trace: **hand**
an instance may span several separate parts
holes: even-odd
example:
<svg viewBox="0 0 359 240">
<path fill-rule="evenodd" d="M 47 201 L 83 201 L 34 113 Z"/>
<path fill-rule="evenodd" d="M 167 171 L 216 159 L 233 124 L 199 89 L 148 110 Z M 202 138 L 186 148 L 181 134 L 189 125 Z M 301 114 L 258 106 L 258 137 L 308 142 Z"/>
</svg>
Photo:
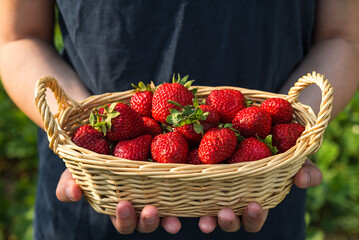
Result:
<svg viewBox="0 0 359 240">
<path fill-rule="evenodd" d="M 140 232 L 145 233 L 149 233 L 155 231 L 158 227 L 161 224 L 164 229 L 169 233 L 174 234 L 178 232 L 181 228 L 181 224 L 177 217 L 165 217 L 160 220 L 158 210 L 154 206 L 148 205 L 143 208 L 139 217 L 137 215 L 132 205 L 129 201 L 122 201 L 117 204 L 116 209 L 116 216 L 111 216 L 111 220 L 117 231 L 123 234 L 130 234 L 136 229 Z"/>
<path fill-rule="evenodd" d="M 160 223 L 167 232 L 174 234 L 180 230 L 181 224 L 177 217 L 167 217 L 160 219 L 159 217 L 157 208 L 148 205 L 142 210 L 139 218 L 138 219 L 134 209 L 129 201 L 120 201 L 116 208 L 116 216 L 111 216 L 111 219 L 118 232 L 125 234 L 131 234 L 136 228 L 139 232 L 146 233 L 152 232 L 157 229 Z M 234 232 L 239 230 L 241 223 L 239 217 L 235 215 L 233 211 L 229 208 L 224 208 L 218 212 L 218 217 L 205 216 L 200 218 L 199 223 L 199 228 L 205 233 L 211 233 L 216 227 L 218 224 L 225 232 Z M 260 230 L 263 225 L 268 213 L 268 210 L 263 210 L 259 204 L 255 203 L 249 203 L 243 215 L 243 220 L 242 221 L 245 229 L 250 232 L 256 232 Z"/>
<path fill-rule="evenodd" d="M 263 210 L 259 204 L 255 202 L 250 202 L 246 207 L 244 212 L 242 216 L 242 220 L 237 216 L 235 214 L 230 208 L 225 208 L 219 211 L 216 217 L 205 216 L 200 218 L 199 223 L 199 228 L 205 233 L 210 233 L 216 228 L 217 224 L 223 231 L 228 232 L 235 232 L 239 230 L 242 224 L 244 229 L 248 232 L 256 232 L 260 231 L 266 219 L 268 214 L 268 210 Z"/>
<path fill-rule="evenodd" d="M 127 234 L 131 233 L 137 228 L 138 232 L 148 233 L 157 229 L 160 224 L 168 232 L 174 234 L 180 230 L 181 224 L 177 217 L 166 217 L 159 220 L 158 209 L 149 205 L 142 210 L 139 218 L 137 218 L 136 212 L 129 201 L 122 201 L 117 204 L 116 211 L 116 216 L 112 216 L 111 219 L 115 227 L 120 233 Z M 259 203 L 251 202 L 247 206 L 242 216 L 242 220 L 239 219 L 230 208 L 225 208 L 219 211 L 217 217 L 204 216 L 199 219 L 199 228 L 205 233 L 209 233 L 213 231 L 217 225 L 224 231 L 229 232 L 234 232 L 239 230 L 242 224 L 245 230 L 249 232 L 256 232 L 260 231 L 268 215 L 268 210 L 263 210 Z M 59 182 L 56 193 L 58 199 L 63 202 L 78 201 L 81 199 L 82 195 L 81 189 L 79 188 L 68 169 L 62 175 Z M 322 180 L 322 174 L 318 168 L 308 159 L 307 159 L 300 170 L 294 177 L 294 184 L 300 188 L 307 188 L 319 185 Z"/>
<path fill-rule="evenodd" d="M 132 233 L 136 228 L 139 232 L 148 233 L 157 229 L 160 224 L 168 232 L 174 234 L 180 230 L 181 224 L 177 217 L 165 217 L 160 220 L 157 208 L 149 205 L 142 209 L 139 219 L 134 209 L 129 201 L 120 201 L 116 207 L 116 216 L 111 216 L 111 219 L 115 227 L 120 233 L 127 234 Z M 229 207 L 218 211 L 218 218 L 206 216 L 200 218 L 199 222 L 199 226 L 202 231 L 206 233 L 210 233 L 219 225 L 224 231 L 233 232 L 238 230 L 241 224 L 239 219 Z M 76 183 L 68 169 L 66 169 L 61 176 L 57 187 L 56 194 L 58 199 L 63 202 L 68 202 L 79 201 L 82 197 L 82 192 L 80 188 Z M 263 211 L 260 205 L 256 203 L 250 203 L 247 207 L 243 216 L 242 224 L 247 231 L 255 232 L 260 230 L 267 216 L 268 210 Z"/>
<path fill-rule="evenodd" d="M 160 220 L 158 214 L 158 209 L 152 206 L 147 206 L 143 209 L 138 220 L 134 209 L 129 201 L 121 201 L 116 208 L 116 216 L 111 217 L 112 222 L 116 228 L 120 233 L 127 234 L 132 233 L 137 227 L 137 230 L 144 233 L 148 233 L 156 230 L 160 223 L 165 230 L 170 233 L 174 234 L 178 232 L 181 228 L 181 224 L 177 217 L 165 217 Z M 79 201 L 82 197 L 82 192 L 79 186 L 77 185 L 70 172 L 69 169 L 66 169 L 61 176 L 56 191 L 56 195 L 59 200 L 63 202 L 72 202 Z"/>
<path fill-rule="evenodd" d="M 219 211 L 217 219 L 214 217 L 210 217 L 206 216 L 200 218 L 199 226 L 202 231 L 206 233 L 212 232 L 218 224 L 224 231 L 231 232 L 238 231 L 241 224 L 242 224 L 245 230 L 249 232 L 256 232 L 260 231 L 266 219 L 268 214 L 268 210 L 263 210 L 259 204 L 255 203 L 249 203 L 246 208 L 244 213 L 242 217 L 242 223 L 241 223 L 239 219 L 230 208 L 226 208 Z M 322 174 L 320 170 L 315 166 L 311 160 L 307 159 L 306 160 L 302 167 L 299 171 L 294 177 L 294 183 L 297 187 L 301 188 L 305 188 L 314 187 L 320 184 L 322 180 Z"/>
<path fill-rule="evenodd" d="M 79 201 L 82 197 L 82 193 L 81 188 L 77 185 L 68 168 L 62 173 L 62 174 L 58 183 L 56 191 L 56 195 L 58 199 L 59 200 L 63 202 L 74 202 Z"/>
<path fill-rule="evenodd" d="M 302 167 L 294 177 L 294 184 L 299 188 L 305 189 L 308 188 L 318 186 L 321 182 L 323 178 L 322 174 L 318 167 L 309 159 L 306 159 L 306 160 Z"/>
</svg>

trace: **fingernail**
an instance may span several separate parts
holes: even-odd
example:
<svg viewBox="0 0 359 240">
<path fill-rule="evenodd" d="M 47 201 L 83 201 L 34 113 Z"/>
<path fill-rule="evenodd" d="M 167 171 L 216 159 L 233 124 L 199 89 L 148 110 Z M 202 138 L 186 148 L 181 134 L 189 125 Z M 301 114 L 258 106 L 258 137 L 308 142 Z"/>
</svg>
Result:
<svg viewBox="0 0 359 240">
<path fill-rule="evenodd" d="M 150 225 L 155 223 L 156 219 L 156 217 L 154 216 L 148 216 L 144 218 L 145 222 L 145 223 Z"/>
<path fill-rule="evenodd" d="M 253 219 L 258 217 L 258 213 L 255 211 L 248 210 L 248 214 L 250 218 L 254 218 Z"/>
<path fill-rule="evenodd" d="M 121 219 L 128 218 L 126 217 L 130 216 L 131 212 L 131 209 L 128 207 L 125 207 L 123 208 L 119 211 L 119 215 Z"/>
<path fill-rule="evenodd" d="M 74 198 L 74 197 L 71 192 L 69 187 L 68 186 L 65 190 L 67 198 L 72 201 L 76 200 Z"/>
<path fill-rule="evenodd" d="M 229 220 L 220 218 L 220 221 L 223 226 L 228 226 L 231 224 L 231 220 L 230 222 Z"/>
<path fill-rule="evenodd" d="M 174 224 L 168 224 L 167 229 L 168 232 L 174 234 L 178 232 L 177 226 Z"/>
</svg>

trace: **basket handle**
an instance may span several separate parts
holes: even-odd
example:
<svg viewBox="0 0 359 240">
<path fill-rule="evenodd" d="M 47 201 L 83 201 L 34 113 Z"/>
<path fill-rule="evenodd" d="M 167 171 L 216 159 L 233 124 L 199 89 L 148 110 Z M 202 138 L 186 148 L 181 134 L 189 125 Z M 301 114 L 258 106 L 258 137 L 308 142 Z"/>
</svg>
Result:
<svg viewBox="0 0 359 240">
<path fill-rule="evenodd" d="M 49 141 L 49 146 L 56 154 L 57 150 L 57 146 L 59 142 L 62 142 L 60 136 L 63 135 L 61 129 L 56 121 L 54 116 L 51 111 L 46 99 L 46 89 L 49 88 L 54 94 L 56 100 L 59 107 L 58 110 L 60 114 L 64 110 L 70 106 L 79 107 L 81 105 L 68 96 L 60 86 L 55 78 L 50 76 L 45 76 L 38 80 L 36 84 L 35 91 L 35 104 L 38 109 L 44 123 L 44 128 L 47 133 Z"/>
<path fill-rule="evenodd" d="M 305 88 L 314 83 L 321 89 L 322 94 L 322 98 L 318 115 L 315 125 L 305 131 L 303 134 L 304 135 L 309 132 L 313 132 L 320 133 L 318 137 L 321 137 L 323 133 L 329 122 L 332 110 L 333 98 L 333 89 L 331 85 L 324 75 L 317 73 L 313 70 L 312 74 L 309 73 L 298 79 L 294 86 L 289 90 L 287 100 L 291 103 L 298 102 L 298 98 L 300 94 Z M 317 140 L 316 138 L 312 140 Z"/>
</svg>

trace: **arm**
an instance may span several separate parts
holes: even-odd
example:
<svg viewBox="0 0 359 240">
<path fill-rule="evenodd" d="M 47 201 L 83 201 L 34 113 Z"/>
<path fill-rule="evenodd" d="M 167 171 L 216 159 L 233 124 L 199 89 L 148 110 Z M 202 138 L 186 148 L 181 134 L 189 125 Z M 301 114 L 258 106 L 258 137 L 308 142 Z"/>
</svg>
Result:
<svg viewBox="0 0 359 240">
<path fill-rule="evenodd" d="M 14 0 L 8 1 L 0 1 L 0 72 L 3 84 L 10 97 L 17 106 L 31 119 L 39 126 L 43 128 L 43 123 L 34 103 L 34 91 L 36 81 L 45 75 L 51 75 L 55 77 L 68 95 L 78 101 L 87 98 L 90 94 L 82 84 L 79 78 L 75 72 L 59 55 L 53 45 L 53 26 L 55 0 L 35 0 L 31 1 L 21 0 Z M 127 217 L 115 219 L 114 224 L 118 231 L 125 233 L 133 231 L 136 226 L 141 232 L 149 232 L 155 230 L 159 225 L 158 211 L 154 207 L 148 206 L 144 208 L 138 220 L 132 207 L 128 201 L 119 203 L 117 214 Z M 65 202 L 70 201 L 78 201 L 82 198 L 82 193 L 80 189 L 76 184 L 68 169 L 62 175 L 56 191 L 58 199 Z M 180 229 L 180 224 L 177 218 L 162 218 L 162 226 L 169 232 L 176 232 Z M 48 103 L 54 114 L 57 108 L 57 104 L 55 99 L 51 93 L 47 97 Z M 150 219 L 149 223 L 144 219 Z"/>
<path fill-rule="evenodd" d="M 1 1 L 0 8 L 0 71 L 3 84 L 10 97 L 19 108 L 32 120 L 42 128 L 42 121 L 34 103 L 34 91 L 36 81 L 45 75 L 51 75 L 56 78 L 67 93 L 76 100 L 80 100 L 89 96 L 88 92 L 82 84 L 76 74 L 65 62 L 59 55 L 53 45 L 54 1 L 50 0 L 37 0 L 33 1 Z M 53 95 L 49 93 L 48 102 L 53 111 L 57 109 L 57 105 Z"/>
<path fill-rule="evenodd" d="M 312 47 L 306 57 L 292 74 L 281 90 L 282 93 L 287 94 L 289 90 L 300 77 L 314 71 L 325 75 L 332 85 L 334 90 L 334 101 L 332 115 L 332 119 L 344 108 L 356 92 L 359 82 L 359 1 L 355 0 L 317 0 L 316 22 L 314 32 L 314 39 Z M 225 231 L 237 231 L 241 223 L 248 232 L 254 232 L 258 231 L 262 228 L 269 210 L 263 211 L 258 204 L 251 203 L 246 209 L 242 218 L 242 222 L 238 224 L 238 220 L 231 211 L 222 211 L 217 214 L 228 220 L 229 224 L 226 227 L 214 218 L 202 218 L 202 229 L 214 229 L 215 225 L 220 224 Z M 308 159 L 294 178 L 294 184 L 301 188 L 307 188 L 319 185 L 322 180 L 322 175 L 319 169 Z M 303 91 L 300 96 L 299 101 L 312 107 L 315 112 L 318 112 L 321 101 L 321 94 L 320 89 L 316 86 L 312 85 Z M 255 215 L 247 214 L 250 212 Z"/>
<path fill-rule="evenodd" d="M 332 85 L 334 90 L 334 100 L 332 118 L 334 118 L 347 104 L 356 92 L 359 82 L 359 2 L 354 0 L 349 1 L 323 0 L 318 0 L 318 4 L 313 46 L 305 59 L 292 74 L 289 80 L 282 89 L 282 93 L 287 93 L 290 87 L 302 76 L 313 71 L 324 74 Z M 316 86 L 309 86 L 301 95 L 299 100 L 304 103 L 311 106 L 317 113 L 319 109 L 321 98 L 320 89 Z"/>
</svg>

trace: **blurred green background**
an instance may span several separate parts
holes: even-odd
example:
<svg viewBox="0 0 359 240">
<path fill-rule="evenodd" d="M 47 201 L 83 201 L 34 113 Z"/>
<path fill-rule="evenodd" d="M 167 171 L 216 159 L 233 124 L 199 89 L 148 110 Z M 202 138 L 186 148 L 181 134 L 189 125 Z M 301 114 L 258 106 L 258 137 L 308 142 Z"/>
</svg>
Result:
<svg viewBox="0 0 359 240">
<path fill-rule="evenodd" d="M 323 173 L 324 178 L 322 183 L 317 187 L 308 190 L 306 221 L 308 226 L 307 233 L 307 239 L 312 240 L 331 239 L 335 240 L 346 239 L 359 239 L 359 117 L 359 90 L 345 110 L 327 127 L 322 146 L 319 152 L 311 157 Z M 31 240 L 33 231 L 32 227 L 37 177 L 36 126 L 20 111 L 14 105 L 8 97 L 0 83 L 0 110 L 1 114 L 0 121 L 0 240 Z M 59 50 L 62 46 L 62 39 L 57 25 L 55 35 L 55 45 Z"/>
</svg>

